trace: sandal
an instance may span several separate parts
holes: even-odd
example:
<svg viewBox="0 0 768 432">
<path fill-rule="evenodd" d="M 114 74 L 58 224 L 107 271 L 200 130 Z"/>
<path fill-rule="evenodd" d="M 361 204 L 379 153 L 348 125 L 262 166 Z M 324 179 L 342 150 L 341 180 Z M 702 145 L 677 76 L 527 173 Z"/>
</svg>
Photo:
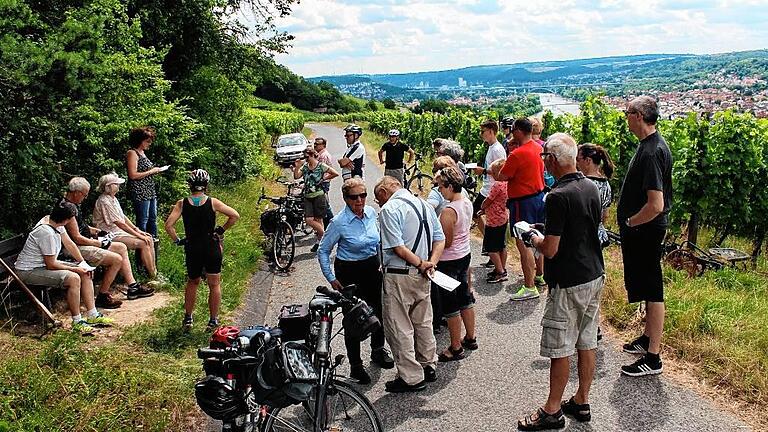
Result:
<svg viewBox="0 0 768 432">
<path fill-rule="evenodd" d="M 443 352 L 438 355 L 438 362 L 445 362 L 456 361 L 461 360 L 465 358 L 464 349 L 460 348 L 454 351 L 450 345 L 447 350 Z M 451 354 L 450 356 L 446 355 L 446 351 Z"/>
<path fill-rule="evenodd" d="M 537 431 L 551 429 L 559 429 L 565 427 L 565 418 L 561 409 L 553 414 L 548 414 L 540 406 L 537 411 L 529 415 L 518 421 L 518 430 L 527 431 Z"/>
<path fill-rule="evenodd" d="M 477 339 L 475 338 L 470 339 L 465 336 L 462 340 L 461 344 L 463 348 L 471 350 L 477 350 L 479 347 L 477 343 Z"/>
</svg>

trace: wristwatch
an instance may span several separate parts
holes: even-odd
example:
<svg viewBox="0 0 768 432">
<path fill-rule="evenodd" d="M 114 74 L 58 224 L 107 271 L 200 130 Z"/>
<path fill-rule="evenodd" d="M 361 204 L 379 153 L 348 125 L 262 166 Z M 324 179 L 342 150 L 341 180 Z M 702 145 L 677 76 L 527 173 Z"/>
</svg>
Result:
<svg viewBox="0 0 768 432">
<path fill-rule="evenodd" d="M 630 222 L 631 217 L 628 217 L 625 222 L 626 226 L 630 228 L 633 226 L 631 225 Z"/>
</svg>

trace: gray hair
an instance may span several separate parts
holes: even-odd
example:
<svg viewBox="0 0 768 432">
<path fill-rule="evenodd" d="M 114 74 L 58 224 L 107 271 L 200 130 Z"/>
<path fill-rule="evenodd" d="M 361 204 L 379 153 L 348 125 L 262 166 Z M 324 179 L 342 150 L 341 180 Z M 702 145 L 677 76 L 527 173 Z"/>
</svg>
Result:
<svg viewBox="0 0 768 432">
<path fill-rule="evenodd" d="M 89 182 L 85 178 L 81 177 L 73 177 L 68 183 L 68 191 L 73 192 L 85 192 L 90 190 L 91 186 Z"/>
<path fill-rule="evenodd" d="M 578 151 L 578 147 L 576 141 L 569 135 L 565 133 L 555 133 L 548 138 L 544 147 L 546 151 L 552 153 L 560 166 L 566 166 L 570 165 L 575 166 L 576 162 L 576 158 Z"/>
<path fill-rule="evenodd" d="M 385 176 L 378 180 L 374 188 L 374 195 L 377 196 L 384 190 L 386 190 L 392 193 L 402 188 L 402 185 L 398 179 L 394 177 L 385 175 Z"/>
<path fill-rule="evenodd" d="M 655 125 L 659 117 L 658 105 L 655 99 L 646 95 L 642 95 L 633 99 L 629 102 L 629 106 L 640 113 L 644 122 L 651 125 Z"/>
<path fill-rule="evenodd" d="M 455 141 L 451 140 L 445 140 L 440 148 L 440 152 L 445 155 L 451 157 L 454 161 L 459 162 L 461 161 L 464 155 L 464 152 L 459 143 Z"/>
<path fill-rule="evenodd" d="M 354 188 L 362 186 L 365 191 L 366 186 L 364 181 L 358 177 L 356 177 L 345 180 L 342 186 L 342 193 L 344 196 L 348 195 L 350 191 Z"/>
</svg>

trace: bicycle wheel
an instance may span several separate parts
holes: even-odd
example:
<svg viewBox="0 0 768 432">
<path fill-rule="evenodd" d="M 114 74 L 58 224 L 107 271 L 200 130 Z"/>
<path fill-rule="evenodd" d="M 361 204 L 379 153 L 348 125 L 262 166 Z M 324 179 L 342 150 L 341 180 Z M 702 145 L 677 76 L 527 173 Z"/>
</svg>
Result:
<svg viewBox="0 0 768 432">
<path fill-rule="evenodd" d="M 429 192 L 432 187 L 432 182 L 433 178 L 429 175 L 421 173 L 419 173 L 408 180 L 406 187 L 410 192 L 419 197 L 426 198 Z"/>
<path fill-rule="evenodd" d="M 375 410 L 368 399 L 364 395 L 347 383 L 335 379 L 328 386 L 324 395 L 321 395 L 323 410 L 318 421 L 321 431 L 368 432 L 377 432 L 385 430 Z M 320 389 L 318 385 L 313 391 L 314 397 L 305 403 L 271 410 L 267 415 L 263 432 L 299 431 L 315 432 L 315 418 L 313 414 L 314 408 L 314 398 Z"/>
<path fill-rule="evenodd" d="M 278 269 L 285 271 L 289 269 L 293 261 L 295 253 L 295 243 L 293 229 L 286 221 L 280 221 L 277 226 L 273 239 L 273 244 L 272 251 L 275 264 Z"/>
</svg>

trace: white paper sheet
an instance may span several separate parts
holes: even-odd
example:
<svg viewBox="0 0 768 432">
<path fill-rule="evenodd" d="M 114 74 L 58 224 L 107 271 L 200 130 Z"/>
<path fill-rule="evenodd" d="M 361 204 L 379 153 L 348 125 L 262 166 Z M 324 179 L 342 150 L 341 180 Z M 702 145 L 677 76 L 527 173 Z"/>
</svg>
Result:
<svg viewBox="0 0 768 432">
<path fill-rule="evenodd" d="M 160 167 L 159 168 L 160 172 L 162 172 L 168 170 L 170 167 L 170 165 L 165 165 Z"/>
<path fill-rule="evenodd" d="M 473 169 L 478 167 L 478 164 L 476 163 L 466 163 L 464 165 L 466 169 Z"/>
<path fill-rule="evenodd" d="M 85 261 L 81 261 L 77 266 L 89 272 L 91 272 L 95 270 L 97 268 L 91 266 Z"/>
<path fill-rule="evenodd" d="M 443 273 L 439 271 L 435 271 L 434 273 L 428 275 L 429 279 L 436 284 L 444 289 L 448 291 L 452 291 L 456 289 L 460 284 L 460 282 Z"/>
</svg>

